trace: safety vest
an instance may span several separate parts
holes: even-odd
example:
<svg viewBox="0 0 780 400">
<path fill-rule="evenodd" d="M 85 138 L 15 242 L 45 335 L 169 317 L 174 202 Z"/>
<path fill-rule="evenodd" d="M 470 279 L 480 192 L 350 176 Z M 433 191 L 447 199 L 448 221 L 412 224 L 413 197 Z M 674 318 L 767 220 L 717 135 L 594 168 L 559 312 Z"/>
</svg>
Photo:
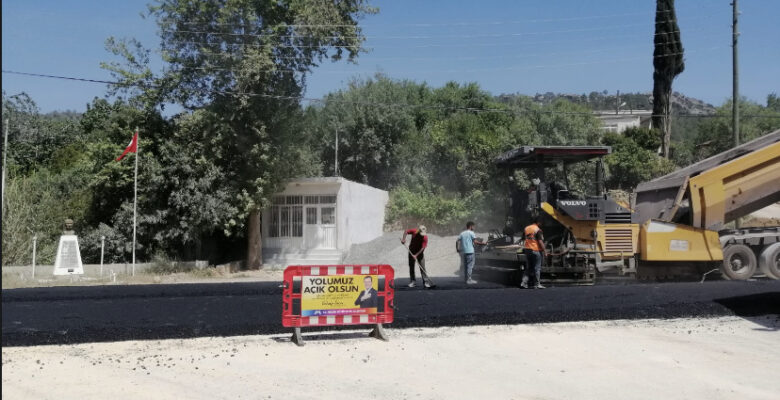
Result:
<svg viewBox="0 0 780 400">
<path fill-rule="evenodd" d="M 541 246 L 539 242 L 536 238 L 537 233 L 541 231 L 537 224 L 533 224 L 528 226 L 524 229 L 525 243 L 524 247 L 529 250 L 534 251 L 541 252 L 542 250 Z"/>
</svg>

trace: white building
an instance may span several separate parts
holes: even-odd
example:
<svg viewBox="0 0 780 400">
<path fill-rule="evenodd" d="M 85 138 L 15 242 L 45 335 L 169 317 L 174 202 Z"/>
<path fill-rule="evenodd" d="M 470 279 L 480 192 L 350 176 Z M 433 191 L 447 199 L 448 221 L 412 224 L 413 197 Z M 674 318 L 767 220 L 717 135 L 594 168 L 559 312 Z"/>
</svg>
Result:
<svg viewBox="0 0 780 400">
<path fill-rule="evenodd" d="M 385 215 L 385 210 L 389 197 L 386 191 L 378 189 L 339 177 L 299 178 L 288 183 L 283 191 L 274 196 L 272 206 L 263 211 L 263 253 L 264 263 L 287 265 L 337 264 L 345 257 L 351 245 L 370 241 L 382 235 Z"/>
<path fill-rule="evenodd" d="M 594 111 L 594 115 L 602 121 L 603 125 L 602 129 L 608 132 L 623 133 L 628 127 L 643 127 L 652 128 L 652 111 L 640 110 L 634 110 L 632 111 L 621 111 L 617 114 L 613 111 Z"/>
</svg>

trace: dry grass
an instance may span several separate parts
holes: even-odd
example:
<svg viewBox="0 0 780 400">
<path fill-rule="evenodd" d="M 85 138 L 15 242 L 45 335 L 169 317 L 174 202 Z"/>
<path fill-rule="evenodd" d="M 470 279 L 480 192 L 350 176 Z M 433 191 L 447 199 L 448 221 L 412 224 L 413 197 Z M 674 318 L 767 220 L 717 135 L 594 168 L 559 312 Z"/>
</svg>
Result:
<svg viewBox="0 0 780 400">
<path fill-rule="evenodd" d="M 74 286 L 125 285 L 152 284 L 192 283 L 258 281 L 280 281 L 282 277 L 282 269 L 272 268 L 253 271 L 243 271 L 231 272 L 224 269 L 210 267 L 202 269 L 197 269 L 187 272 L 178 272 L 165 274 L 145 273 L 139 273 L 134 276 L 126 275 L 106 276 L 102 278 L 81 276 L 49 276 L 32 278 L 28 275 L 21 275 L 17 273 L 2 273 L 2 289 L 41 287 Z"/>
</svg>

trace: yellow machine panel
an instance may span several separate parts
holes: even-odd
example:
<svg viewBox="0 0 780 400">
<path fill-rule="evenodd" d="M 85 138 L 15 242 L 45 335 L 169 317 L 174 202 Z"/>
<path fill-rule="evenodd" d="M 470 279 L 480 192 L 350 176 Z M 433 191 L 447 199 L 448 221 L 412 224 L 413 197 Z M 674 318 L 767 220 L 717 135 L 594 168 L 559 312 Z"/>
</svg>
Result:
<svg viewBox="0 0 780 400">
<path fill-rule="evenodd" d="M 639 224 L 603 224 L 599 223 L 597 226 L 599 250 L 603 251 L 602 257 L 606 259 L 617 257 L 629 257 L 638 252 L 638 244 L 636 239 L 639 232 Z"/>
<path fill-rule="evenodd" d="M 593 244 L 593 232 L 596 232 L 597 250 L 601 252 L 601 257 L 606 260 L 624 257 L 630 257 L 637 253 L 638 247 L 637 239 L 639 231 L 639 225 L 627 223 L 621 224 L 603 224 L 598 221 L 593 220 L 589 221 L 582 221 L 576 220 L 556 210 L 551 204 L 544 202 L 541 207 L 546 213 L 566 227 L 572 233 L 579 244 Z"/>
<path fill-rule="evenodd" d="M 713 231 L 695 228 L 690 226 L 654 220 L 650 220 L 642 224 L 640 231 L 640 260 L 645 261 L 687 261 L 698 262 L 721 261 L 723 256 L 718 233 Z"/>
</svg>

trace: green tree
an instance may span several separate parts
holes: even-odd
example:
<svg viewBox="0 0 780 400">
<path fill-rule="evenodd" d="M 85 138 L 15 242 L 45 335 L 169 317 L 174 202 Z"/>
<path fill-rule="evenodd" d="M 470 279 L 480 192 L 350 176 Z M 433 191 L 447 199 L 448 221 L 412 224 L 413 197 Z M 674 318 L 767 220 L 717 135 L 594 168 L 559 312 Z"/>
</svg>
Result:
<svg viewBox="0 0 780 400">
<path fill-rule="evenodd" d="M 772 110 L 780 112 L 780 98 L 776 93 L 772 93 L 767 96 L 767 108 L 768 108 Z"/>
<path fill-rule="evenodd" d="M 285 169 L 289 164 L 285 159 L 295 155 L 288 145 L 294 141 L 284 135 L 295 134 L 285 129 L 297 115 L 299 107 L 296 97 L 304 90 L 306 75 L 323 60 L 357 59 L 364 37 L 357 21 L 364 15 L 375 11 L 362 0 L 351 0 L 336 2 L 286 0 L 270 2 L 258 0 L 214 1 L 163 0 L 149 8 L 149 15 L 156 19 L 160 29 L 165 71 L 161 77 L 149 74 L 148 53 L 133 41 L 113 41 L 108 43 L 110 51 L 125 58 L 125 65 L 105 64 L 121 82 L 118 88 L 136 88 L 134 95 L 149 107 L 171 100 L 189 109 L 203 108 L 212 124 L 208 128 L 210 144 L 216 147 L 211 162 L 228 177 L 226 184 L 239 217 L 245 216 L 231 227 L 232 234 L 241 234 L 248 223 L 249 251 L 247 257 L 249 268 L 258 268 L 261 263 L 259 214 L 281 182 L 293 172 Z"/>
<path fill-rule="evenodd" d="M 3 249 L 3 264 L 26 264 L 30 262 L 33 235 L 38 237 L 37 258 L 40 263 L 52 263 L 64 219 L 69 217 L 77 221 L 76 229 L 83 229 L 85 216 L 88 210 L 90 197 L 85 155 L 78 150 L 84 145 L 84 139 L 79 130 L 77 115 L 40 115 L 34 101 L 24 93 L 7 97 L 3 92 L 3 116 L 8 119 L 9 135 L 5 201 L 3 205 L 2 241 Z"/>
<path fill-rule="evenodd" d="M 608 170 L 607 187 L 631 192 L 638 184 L 673 171 L 675 167 L 672 162 L 656 155 L 657 144 L 650 139 L 652 131 L 641 129 L 635 129 L 630 131 L 628 135 L 623 135 L 615 133 L 604 134 L 603 143 L 612 147 L 612 153 L 604 159 Z"/>
<path fill-rule="evenodd" d="M 669 159 L 671 140 L 672 83 L 676 76 L 684 71 L 683 49 L 679 27 L 677 21 L 674 4 L 674 0 L 656 0 L 656 10 L 654 44 L 653 63 L 654 68 L 653 77 L 653 125 L 659 128 L 662 133 L 663 156 Z"/>
<path fill-rule="evenodd" d="M 657 131 L 653 129 L 641 127 L 629 127 L 622 132 L 623 136 L 631 140 L 643 149 L 654 152 L 657 152 L 662 143 L 661 142 L 661 138 Z"/>
<path fill-rule="evenodd" d="M 355 79 L 350 82 L 347 88 L 327 95 L 320 105 L 310 107 L 307 111 L 307 136 L 311 137 L 314 145 L 318 150 L 323 162 L 322 171 L 327 174 L 334 175 L 336 143 L 336 133 L 338 137 L 339 176 L 385 189 L 397 184 L 403 162 L 401 148 L 418 140 L 414 106 L 420 104 L 419 85 L 409 81 L 394 81 L 378 74 L 375 78 L 362 80 Z M 404 103 L 409 106 L 390 106 Z"/>
<path fill-rule="evenodd" d="M 727 150 L 733 146 L 732 117 L 732 101 L 728 101 L 716 109 L 716 117 L 705 119 L 698 127 L 693 154 L 693 160 L 697 161 Z M 780 110 L 773 109 L 742 98 L 740 102 L 740 135 L 744 143 L 750 141 L 780 128 Z"/>
<path fill-rule="evenodd" d="M 3 118 L 8 121 L 9 141 L 8 163 L 22 173 L 28 173 L 42 165 L 48 164 L 58 151 L 80 140 L 78 117 L 71 115 L 41 115 L 35 102 L 25 93 L 8 96 L 3 91 Z"/>
</svg>

